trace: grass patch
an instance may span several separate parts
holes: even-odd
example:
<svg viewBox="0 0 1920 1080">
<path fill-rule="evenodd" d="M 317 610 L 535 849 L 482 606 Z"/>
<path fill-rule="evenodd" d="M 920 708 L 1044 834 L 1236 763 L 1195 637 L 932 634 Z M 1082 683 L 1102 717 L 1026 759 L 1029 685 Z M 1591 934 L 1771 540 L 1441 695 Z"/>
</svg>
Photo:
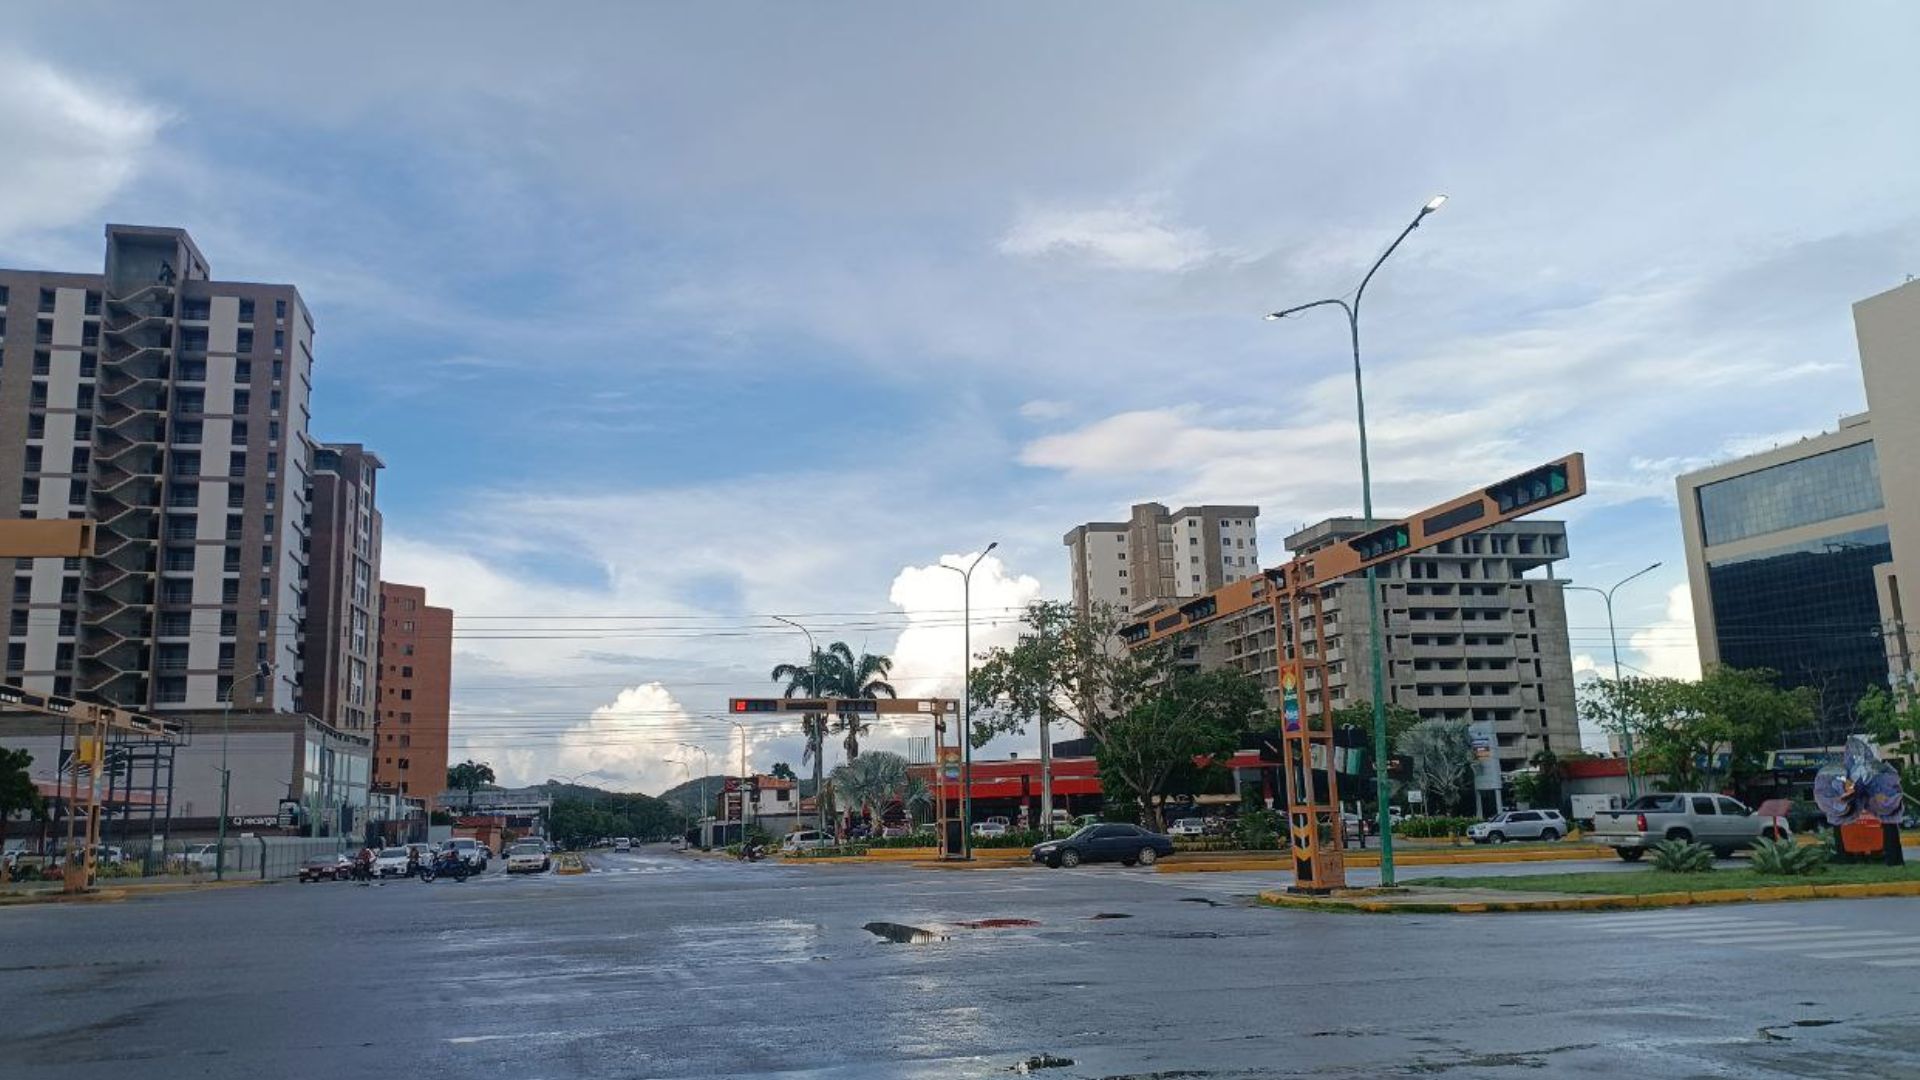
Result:
<svg viewBox="0 0 1920 1080">
<path fill-rule="evenodd" d="M 1588 872 L 1506 876 L 1428 877 L 1406 880 L 1400 884 L 1441 888 L 1470 888 L 1570 894 L 1636 894 L 1791 886 L 1920 882 L 1920 864 L 1897 867 L 1852 864 L 1831 866 L 1818 873 L 1799 875 L 1766 875 L 1746 868 L 1689 873 L 1665 873 L 1648 870 L 1621 872 Z"/>
</svg>

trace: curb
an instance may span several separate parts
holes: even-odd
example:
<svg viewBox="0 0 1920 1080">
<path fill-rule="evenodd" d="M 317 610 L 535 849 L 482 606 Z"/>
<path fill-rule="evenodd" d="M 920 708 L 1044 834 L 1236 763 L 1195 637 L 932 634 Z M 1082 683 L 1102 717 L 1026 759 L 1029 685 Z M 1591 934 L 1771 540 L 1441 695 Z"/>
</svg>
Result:
<svg viewBox="0 0 1920 1080">
<path fill-rule="evenodd" d="M 1611 856 L 1611 849 L 1597 847 L 1585 849 L 1576 846 L 1556 849 L 1489 851 L 1473 849 L 1456 852 L 1413 851 L 1396 853 L 1395 867 L 1410 866 L 1467 865 L 1525 862 L 1588 861 Z M 1245 870 L 1291 870 L 1293 865 L 1290 859 L 1276 855 L 1167 861 L 1157 865 L 1158 873 L 1227 872 Z M 1376 851 L 1351 853 L 1344 858 L 1346 867 L 1376 868 L 1380 861 Z"/>
<path fill-rule="evenodd" d="M 1360 898 L 1348 899 L 1298 896 L 1278 891 L 1261 891 L 1258 901 L 1264 906 L 1372 913 L 1446 913 L 1469 914 L 1624 910 L 1698 905 L 1799 900 L 1920 896 L 1920 881 L 1848 884 L 1779 886 L 1739 889 L 1575 896 L 1543 896 L 1539 899 L 1460 902 L 1398 902 Z"/>
<path fill-rule="evenodd" d="M 42 904 L 105 903 L 121 902 L 129 897 L 126 889 L 96 889 L 91 891 L 74 894 L 57 891 L 35 893 L 0 895 L 0 907 L 38 905 Z"/>
</svg>

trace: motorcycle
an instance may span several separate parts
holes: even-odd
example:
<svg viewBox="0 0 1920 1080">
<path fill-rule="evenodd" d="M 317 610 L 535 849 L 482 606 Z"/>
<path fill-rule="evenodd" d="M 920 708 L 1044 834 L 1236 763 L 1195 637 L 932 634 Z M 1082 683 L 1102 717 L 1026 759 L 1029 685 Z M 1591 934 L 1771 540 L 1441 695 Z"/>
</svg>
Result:
<svg viewBox="0 0 1920 1080">
<path fill-rule="evenodd" d="M 419 878 L 422 883 L 430 883 L 442 875 L 450 876 L 457 882 L 464 882 L 471 872 L 464 858 L 456 852 L 448 852 L 421 866 Z"/>
<path fill-rule="evenodd" d="M 740 861 L 755 862 L 762 860 L 766 855 L 765 846 L 754 843 L 750 843 L 742 846 L 736 856 Z"/>
</svg>

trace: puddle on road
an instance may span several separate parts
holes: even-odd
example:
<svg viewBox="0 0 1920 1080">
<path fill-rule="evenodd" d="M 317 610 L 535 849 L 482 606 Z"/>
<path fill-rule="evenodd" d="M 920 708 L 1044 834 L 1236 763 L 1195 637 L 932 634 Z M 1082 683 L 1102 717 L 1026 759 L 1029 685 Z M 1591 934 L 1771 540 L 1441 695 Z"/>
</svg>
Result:
<svg viewBox="0 0 1920 1080">
<path fill-rule="evenodd" d="M 1010 1071 L 1022 1074 L 1027 1074 L 1044 1069 L 1066 1067 L 1072 1066 L 1074 1062 L 1071 1058 L 1060 1057 L 1049 1054 L 1039 1054 L 1031 1057 L 1011 1067 Z"/>
<path fill-rule="evenodd" d="M 977 920 L 963 921 L 954 924 L 969 929 L 985 929 L 1031 927 L 1040 925 L 1036 920 L 1021 918 L 989 918 Z"/>
<path fill-rule="evenodd" d="M 865 930 L 891 943 L 922 944 L 949 940 L 948 936 L 930 930 L 897 923 L 876 921 L 865 924 Z"/>
<path fill-rule="evenodd" d="M 1113 913 L 1103 912 L 1089 916 L 1089 920 L 1101 920 L 1124 919 L 1133 917 L 1126 913 Z"/>
<path fill-rule="evenodd" d="M 1180 902 L 1204 904 L 1211 907 L 1215 907 L 1222 906 L 1220 902 L 1209 898 L 1199 897 L 1181 897 Z"/>
</svg>

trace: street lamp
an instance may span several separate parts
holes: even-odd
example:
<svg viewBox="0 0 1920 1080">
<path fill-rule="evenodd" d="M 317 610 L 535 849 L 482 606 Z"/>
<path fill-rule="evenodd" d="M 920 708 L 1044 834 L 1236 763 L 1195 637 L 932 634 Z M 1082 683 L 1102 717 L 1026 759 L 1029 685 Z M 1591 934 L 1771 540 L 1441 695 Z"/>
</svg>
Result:
<svg viewBox="0 0 1920 1080">
<path fill-rule="evenodd" d="M 221 776 L 220 809 L 217 829 L 216 880 L 224 880 L 225 849 L 224 844 L 229 813 L 230 778 L 229 755 L 230 718 L 234 699 L 242 682 L 258 682 L 261 678 L 271 675 L 274 670 L 272 663 L 261 662 L 254 672 L 242 678 L 230 680 L 223 711 L 220 772 Z"/>
<path fill-rule="evenodd" d="M 745 844 L 748 813 L 749 781 L 747 760 L 748 746 L 748 733 L 744 722 L 730 720 L 726 721 L 739 732 L 741 744 L 740 755 L 741 773 L 739 783 L 739 791 L 741 812 L 740 821 L 740 841 Z"/>
<path fill-rule="evenodd" d="M 823 714 L 817 722 L 822 727 L 818 734 L 818 746 L 814 748 L 815 793 L 818 830 L 824 833 L 827 829 L 827 819 L 823 785 L 826 719 Z M 810 631 L 797 621 L 778 615 L 771 615 L 774 620 L 799 630 L 805 635 L 809 647 L 808 680 L 808 697 L 813 698 L 818 697 L 818 667 L 820 655 Z M 807 737 L 811 743 L 816 732 L 807 731 Z"/>
<path fill-rule="evenodd" d="M 961 735 L 963 754 L 961 805 L 962 831 L 962 859 L 971 860 L 971 711 L 970 678 L 972 657 L 970 645 L 970 578 L 973 571 L 986 556 L 997 547 L 997 541 L 989 543 L 965 570 L 943 563 L 938 565 L 961 575 L 963 582 L 963 710 Z"/>
<path fill-rule="evenodd" d="M 1377 813 L 1377 827 L 1381 842 L 1381 886 L 1394 886 L 1393 847 L 1389 806 L 1388 752 L 1384 678 L 1383 639 L 1376 572 L 1371 565 L 1364 571 L 1368 598 Z M 1437 195 L 1428 201 L 1410 222 L 1374 262 L 1349 300 L 1342 298 L 1323 299 L 1269 313 L 1265 318 L 1272 322 L 1315 307 L 1336 306 L 1343 310 L 1349 324 L 1355 386 L 1361 472 L 1364 528 L 1370 532 L 1374 525 L 1363 387 L 1358 314 L 1365 289 L 1384 262 L 1423 220 L 1446 202 L 1446 195 Z"/>
<path fill-rule="evenodd" d="M 1618 694 L 1622 676 L 1612 601 L 1614 591 L 1625 584 L 1661 566 L 1662 562 L 1656 562 L 1622 579 L 1606 589 L 1590 586 L 1575 585 L 1569 582 L 1564 585 L 1565 589 L 1593 592 L 1602 596 L 1607 616 L 1614 674 L 1615 693 Z M 1622 718 L 1620 725 L 1622 744 L 1626 764 L 1629 799 L 1637 798 L 1637 784 L 1633 768 L 1633 746 L 1630 728 Z"/>
<path fill-rule="evenodd" d="M 710 757 L 704 747 L 682 742 L 676 745 L 701 753 L 703 760 L 703 774 L 700 780 L 701 804 L 701 822 L 708 819 L 707 778 L 711 773 Z M 703 829 L 703 849 L 711 847 L 711 824 Z"/>
</svg>

